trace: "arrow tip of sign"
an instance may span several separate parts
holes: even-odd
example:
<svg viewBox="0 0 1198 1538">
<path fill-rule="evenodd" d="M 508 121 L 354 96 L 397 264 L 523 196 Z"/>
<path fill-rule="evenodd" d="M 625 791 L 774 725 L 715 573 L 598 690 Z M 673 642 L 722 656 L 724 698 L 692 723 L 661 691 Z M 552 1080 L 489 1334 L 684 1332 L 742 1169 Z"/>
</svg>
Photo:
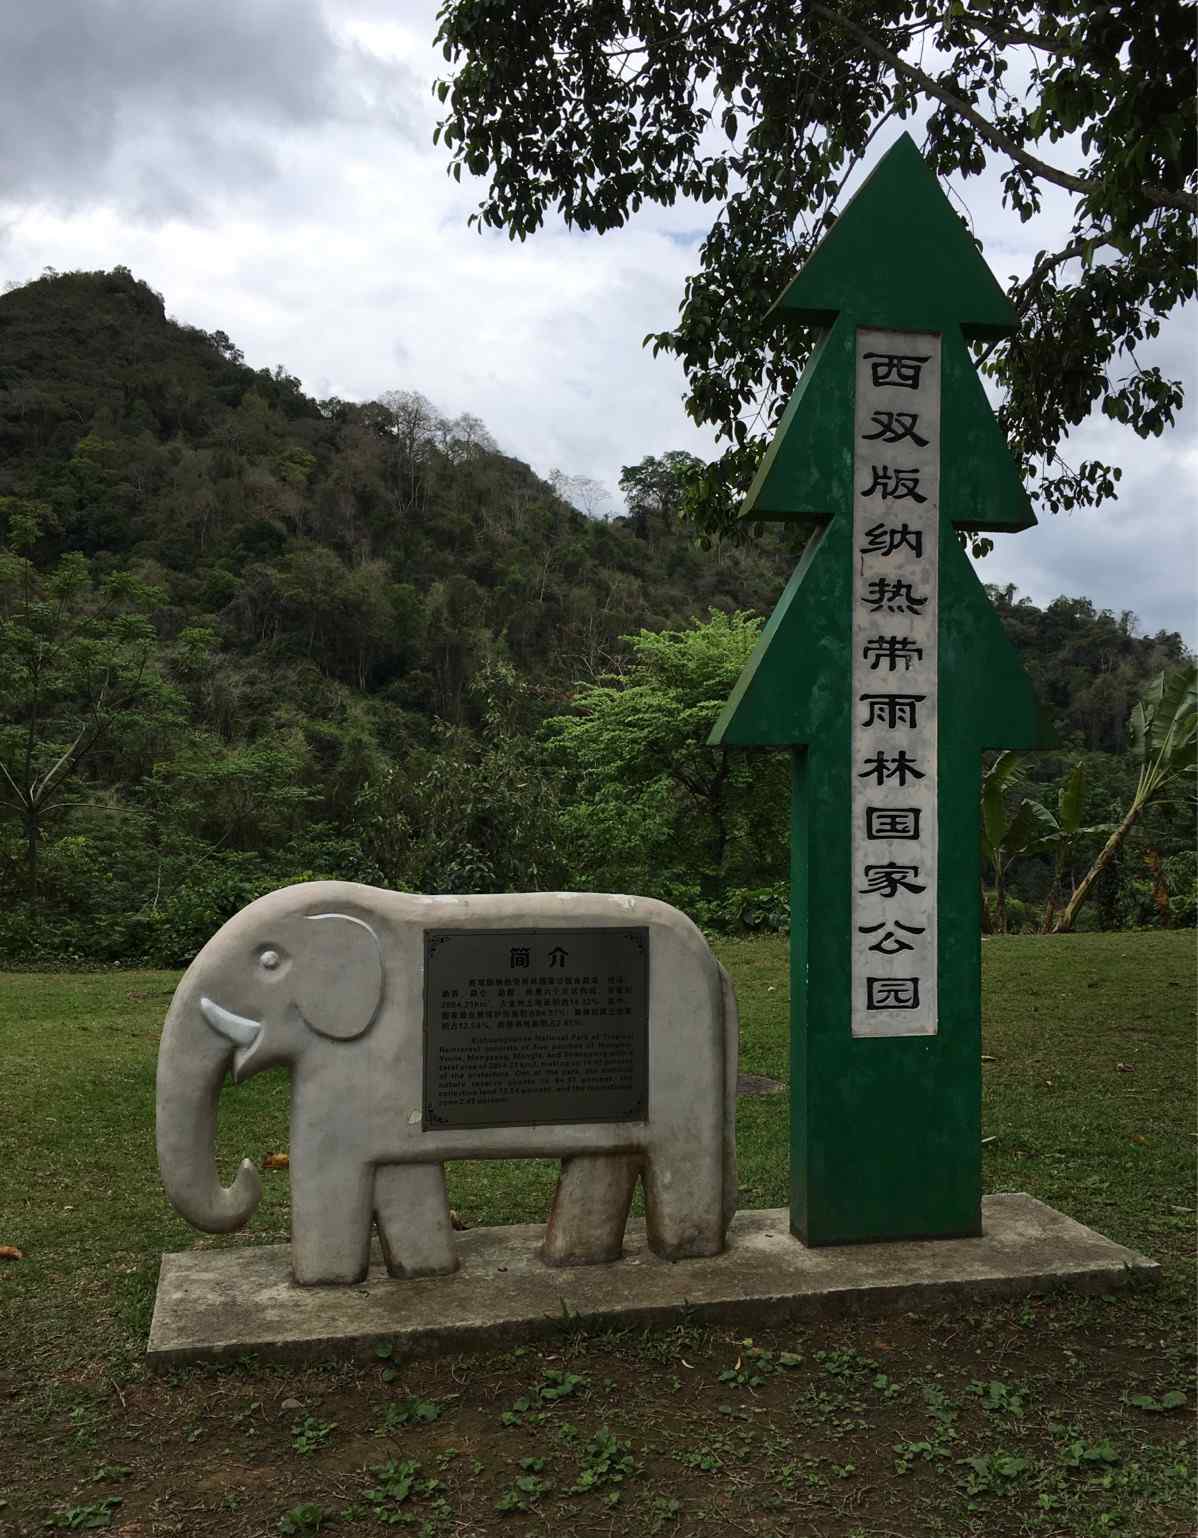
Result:
<svg viewBox="0 0 1198 1538">
<path fill-rule="evenodd" d="M 984 261 L 976 243 L 908 133 L 903 133 L 883 156 L 770 311 L 826 328 L 840 311 L 851 311 L 858 323 L 918 330 L 940 330 L 955 322 L 969 339 L 995 339 L 1016 330 L 1016 313 Z"/>
</svg>

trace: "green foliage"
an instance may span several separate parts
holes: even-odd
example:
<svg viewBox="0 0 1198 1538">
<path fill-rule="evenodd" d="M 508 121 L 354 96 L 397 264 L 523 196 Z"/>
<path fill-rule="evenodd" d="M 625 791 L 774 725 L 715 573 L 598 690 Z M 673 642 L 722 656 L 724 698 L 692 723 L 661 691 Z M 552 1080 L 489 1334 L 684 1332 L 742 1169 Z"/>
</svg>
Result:
<svg viewBox="0 0 1198 1538">
<path fill-rule="evenodd" d="M 1194 747 L 1198 741 L 1198 667 L 1191 663 L 1184 667 L 1158 675 L 1132 712 L 1128 728 L 1133 756 L 1141 765 L 1141 773 L 1146 782 L 1146 795 L 1154 795 L 1174 777 L 1196 772 Z"/>
<path fill-rule="evenodd" d="M 985 774 L 982 781 L 980 826 L 982 858 L 992 869 L 995 885 L 995 902 L 994 925 L 1001 934 L 1007 930 L 1006 899 L 1006 878 L 1010 864 L 1034 843 L 1039 831 L 1036 812 L 1044 810 L 1029 800 L 1023 799 L 1014 815 L 1010 814 L 1007 803 L 1008 793 L 1017 780 L 1023 755 L 1011 750 L 1000 754 Z M 989 915 L 983 913 L 984 924 Z"/>
<path fill-rule="evenodd" d="M 597 1431 L 582 1451 L 582 1461 L 576 1482 L 571 1488 L 571 1493 L 583 1493 L 606 1488 L 606 1502 L 613 1505 L 619 1501 L 619 1487 L 639 1471 L 629 1444 L 621 1440 L 605 1426 Z"/>
<path fill-rule="evenodd" d="M 302 783 L 306 754 L 302 739 L 297 733 L 286 739 L 229 746 L 210 734 L 194 731 L 172 760 L 158 766 L 147 788 L 147 795 L 169 805 L 178 825 L 187 826 L 204 845 L 243 851 L 274 846 L 297 831 L 317 796 Z"/>
<path fill-rule="evenodd" d="M 627 637 L 633 656 L 625 672 L 582 687 L 575 696 L 573 715 L 551 719 L 545 729 L 553 760 L 562 766 L 569 798 L 562 817 L 569 863 L 587 885 L 601 889 L 639 891 L 691 907 L 770 877 L 780 882 L 788 867 L 789 809 L 788 767 L 783 756 L 740 754 L 706 747 L 707 736 L 758 637 L 761 621 L 745 612 L 728 616 L 713 612 L 706 623 L 695 621 L 688 630 Z"/>
<path fill-rule="evenodd" d="M 538 1477 L 545 1466 L 545 1459 L 537 1457 L 525 1457 L 520 1460 L 521 1474 L 517 1476 L 496 1503 L 495 1509 L 501 1513 L 516 1511 L 528 1511 L 539 1498 L 553 1490 L 553 1484 Z"/>
<path fill-rule="evenodd" d="M 321 1421 L 312 1416 L 306 1416 L 303 1420 L 295 1423 L 292 1428 L 292 1444 L 295 1451 L 303 1455 L 310 1454 L 329 1445 L 332 1432 L 336 1429 L 336 1423 Z"/>
<path fill-rule="evenodd" d="M 1005 865 L 1008 917 L 1012 926 L 1052 931 L 1107 842 L 1117 830 L 1137 793 L 1138 770 L 1127 728 L 1136 702 L 1162 670 L 1170 675 L 1186 665 L 1187 654 L 1180 635 L 1164 632 L 1140 638 L 1134 613 L 1099 611 L 1088 600 L 1059 598 L 1041 610 L 1008 588 L 988 587 L 989 596 L 1058 727 L 1064 747 L 1061 752 L 1026 755 L 1018 762 L 1018 775 L 1005 790 L 1003 816 L 1012 819 L 1021 796 L 1038 802 L 1042 836 Z M 1109 928 L 1193 923 L 1193 815 L 1180 779 L 1172 779 L 1133 822 L 1094 887 L 1098 899 L 1075 909 L 1077 925 Z"/>
<path fill-rule="evenodd" d="M 107 1497 L 100 1502 L 62 1507 L 54 1512 L 46 1521 L 46 1527 L 76 1531 L 83 1530 L 93 1530 L 110 1527 L 116 1510 L 122 1503 L 122 1497 Z"/>
<path fill-rule="evenodd" d="M 738 1354 L 735 1365 L 719 1372 L 718 1379 L 720 1383 L 752 1388 L 761 1387 L 768 1378 L 797 1368 L 804 1360 L 802 1353 L 783 1351 L 776 1353 L 770 1349 L 755 1345 L 750 1337 L 739 1343 L 745 1348 Z M 824 1354 L 818 1352 L 817 1359 Z"/>
<path fill-rule="evenodd" d="M 688 452 L 672 451 L 660 456 L 646 456 L 635 466 L 624 466 L 618 483 L 626 500 L 630 522 L 639 539 L 648 540 L 677 529 L 686 500 L 688 486 L 703 470 L 702 462 Z"/>
<path fill-rule="evenodd" d="M 31 557 L 41 535 L 37 509 L 7 498 L 8 545 L 0 547 L 0 808 L 18 821 L 25 846 L 25 898 L 31 911 L 37 903 L 41 850 L 51 823 L 63 816 L 79 792 L 83 772 L 98 763 L 108 786 L 144 771 L 160 744 L 181 722 L 181 700 L 157 669 L 157 640 L 148 613 L 162 595 L 127 572 L 99 577 L 93 564 L 77 551 L 64 555 L 46 571 L 40 571 Z"/>
<path fill-rule="evenodd" d="M 1187 1396 L 1184 1390 L 1173 1389 L 1165 1392 L 1159 1399 L 1151 1395 L 1142 1395 L 1130 1396 L 1127 1402 L 1132 1406 L 1153 1413 L 1166 1413 L 1173 1410 L 1183 1408 L 1187 1405 Z"/>
<path fill-rule="evenodd" d="M 1012 793 L 1025 785 L 1022 776 L 1026 755 L 1009 751 L 1000 753 L 983 777 L 980 818 L 982 855 L 992 874 L 994 886 L 993 916 L 986 909 L 982 921 L 997 933 L 1006 933 L 1012 917 L 1021 929 L 1026 905 L 1008 900 L 1007 884 L 1014 862 L 1022 856 L 1050 853 L 1054 860 L 1054 871 L 1043 922 L 1045 933 L 1050 929 L 1066 867 L 1071 863 L 1079 836 L 1110 833 L 1109 825 L 1082 828 L 1081 819 L 1086 779 L 1086 762 L 1077 760 L 1061 785 L 1057 795 L 1058 815 L 1034 799 L 1023 797 L 1013 809 Z"/>
<path fill-rule="evenodd" d="M 982 1381 L 974 1379 L 967 1387 L 966 1392 L 977 1396 L 984 1410 L 989 1412 L 1009 1415 L 1017 1418 L 1022 1416 L 1026 1396 L 1023 1390 L 999 1380 Z"/>
<path fill-rule="evenodd" d="M 482 713 L 478 733 L 442 724 L 435 729 L 430 746 L 413 751 L 402 768 L 386 766 L 358 793 L 354 819 L 365 853 L 386 884 L 400 889 L 438 893 L 542 889 L 566 884 L 558 842 L 558 779 L 527 734 L 529 687 L 509 665 L 499 663 L 481 672 L 472 690 Z"/>
<path fill-rule="evenodd" d="M 1068 931 L 1095 883 L 1117 857 L 1128 834 L 1148 808 L 1160 801 L 1175 782 L 1192 781 L 1198 770 L 1198 664 L 1191 661 L 1174 670 L 1163 672 L 1152 683 L 1133 711 L 1128 725 L 1132 756 L 1139 765 L 1138 780 L 1128 808 L 1073 895 L 1055 927 L 1057 932 Z M 1187 799 L 1193 804 L 1192 788 Z"/>
<path fill-rule="evenodd" d="M 689 911 L 704 928 L 727 933 L 788 933 L 790 924 L 790 892 L 788 879 L 783 878 L 766 887 L 728 887 L 719 898 L 712 900 L 698 900 Z"/>
<path fill-rule="evenodd" d="M 519 1426 L 526 1423 L 539 1424 L 548 1419 L 548 1407 L 589 1388 L 589 1378 L 564 1369 L 546 1368 L 539 1383 L 515 1400 L 511 1409 L 500 1413 L 500 1423 L 505 1426 Z"/>
<path fill-rule="evenodd" d="M 878 134 L 925 113 L 923 151 L 937 175 L 957 183 L 998 171 L 1006 205 L 1025 222 L 1067 193 L 1073 225 L 1062 238 L 1054 226 L 1027 277 L 1008 289 L 1021 324 L 1018 337 L 987 350 L 984 367 L 1005 394 L 1001 421 L 1025 473 L 1053 512 L 1113 497 L 1119 469 L 1093 460 L 1071 467 L 1059 456 L 1063 438 L 1095 408 L 1146 437 L 1176 420 L 1182 385 L 1136 360 L 1136 348 L 1195 292 L 1192 241 L 1195 194 L 1194 29 L 1186 4 L 1113 8 L 1091 0 L 1065 10 L 1033 0 L 1003 9 L 929 4 L 867 8 L 754 0 L 728 8 L 721 0 L 593 6 L 577 2 L 536 9 L 514 33 L 508 11 L 485 0 L 452 0 L 441 9 L 438 41 L 453 72 L 435 88 L 445 112 L 437 131 L 459 179 L 463 168 L 490 181 L 472 221 L 524 240 L 554 211 L 573 227 L 602 232 L 620 228 L 647 202 L 671 207 L 680 195 L 710 206 L 712 217 L 675 326 L 645 340 L 680 359 L 688 379 L 687 411 L 732 445 L 717 464 L 691 478 L 691 503 L 708 531 L 729 526 L 764 445 L 796 384 L 807 347 L 762 321 L 772 302 L 836 218 L 845 184 Z"/>
<path fill-rule="evenodd" d="M 392 1432 L 406 1426 L 433 1424 L 441 1418 L 447 1405 L 441 1400 L 410 1396 L 404 1400 L 391 1403 L 386 1408 L 381 1430 L 385 1432 Z"/>
<path fill-rule="evenodd" d="M 332 1514 L 316 1503 L 304 1502 L 293 1507 L 279 1518 L 277 1526 L 278 1532 L 288 1538 L 313 1538 L 327 1525 L 335 1520 Z"/>
<path fill-rule="evenodd" d="M 372 1467 L 370 1471 L 378 1482 L 364 1493 L 375 1518 L 386 1525 L 397 1526 L 414 1525 L 415 1518 L 410 1514 L 409 1505 L 431 1498 L 431 1505 L 427 1509 L 436 1514 L 444 1514 L 445 1504 L 439 1493 L 445 1489 L 443 1482 L 434 1477 L 421 1477 L 421 1463 L 411 1459 L 398 1460 L 392 1459 L 385 1464 Z"/>
<path fill-rule="evenodd" d="M 1148 638 L 1137 635 L 1137 617 L 1129 609 L 1118 614 L 1098 609 L 1087 599 L 1058 597 L 1041 610 L 1009 584 L 1005 587 L 987 586 L 987 593 L 1032 680 L 1038 698 L 1050 714 L 1063 740 L 1079 749 L 1121 754 L 1125 749 L 1128 717 L 1146 684 L 1162 670 L 1178 666 L 1187 656 L 1180 634 L 1162 631 Z"/>
<path fill-rule="evenodd" d="M 346 877 L 436 891 L 578 885 L 561 861 L 557 771 L 535 740 L 540 719 L 568 704 L 574 681 L 621 664 L 626 631 L 685 622 L 698 606 L 770 608 L 791 563 L 787 547 L 704 555 L 664 516 L 645 542 L 628 522 L 588 519 L 516 461 L 503 457 L 476 418 L 443 419 L 421 395 L 390 392 L 379 403 L 307 402 L 285 370 L 251 371 L 230 339 L 168 321 L 160 297 L 121 270 L 48 276 L 0 296 L 6 377 L 0 403 L 0 761 L 15 784 L 0 776 L 0 953 L 9 960 L 57 957 L 183 962 L 240 902 L 299 875 Z"/>
</svg>

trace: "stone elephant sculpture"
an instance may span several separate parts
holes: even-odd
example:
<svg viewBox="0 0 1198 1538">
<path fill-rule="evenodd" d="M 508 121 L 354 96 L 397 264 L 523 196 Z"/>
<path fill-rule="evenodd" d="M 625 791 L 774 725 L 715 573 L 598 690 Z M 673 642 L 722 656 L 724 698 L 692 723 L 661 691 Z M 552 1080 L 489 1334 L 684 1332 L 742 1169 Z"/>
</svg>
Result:
<svg viewBox="0 0 1198 1538">
<path fill-rule="evenodd" d="M 339 882 L 318 882 L 277 890 L 244 908 L 208 942 L 180 981 L 165 1022 L 157 1075 L 157 1142 L 161 1177 L 173 1206 L 200 1230 L 227 1233 L 247 1223 L 262 1191 L 256 1167 L 245 1159 L 228 1189 L 219 1182 L 214 1153 L 217 1099 L 230 1069 L 234 1083 L 277 1065 L 291 1070 L 291 1271 L 297 1284 L 354 1284 L 367 1273 L 372 1219 L 391 1275 L 413 1277 L 450 1273 L 457 1265 L 442 1160 L 553 1156 L 563 1161 L 541 1255 L 551 1265 L 618 1260 L 635 1181 L 644 1178 L 648 1243 L 661 1258 L 676 1260 L 720 1253 L 736 1205 L 734 1130 L 738 1032 L 733 988 L 696 927 L 677 910 L 654 900 L 601 894 L 543 894 L 430 898 Z M 431 933 L 581 930 L 642 926 L 648 937 L 647 1090 L 639 1120 L 440 1128 L 427 1122 L 423 1079 L 425 939 Z"/>
</svg>

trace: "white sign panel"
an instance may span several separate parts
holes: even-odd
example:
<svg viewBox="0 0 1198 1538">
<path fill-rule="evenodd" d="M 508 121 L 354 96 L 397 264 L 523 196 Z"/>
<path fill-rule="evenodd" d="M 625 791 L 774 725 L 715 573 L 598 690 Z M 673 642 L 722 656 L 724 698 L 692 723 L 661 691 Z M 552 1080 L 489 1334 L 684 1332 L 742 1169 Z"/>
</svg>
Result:
<svg viewBox="0 0 1198 1538">
<path fill-rule="evenodd" d="M 876 1037 L 935 1034 L 937 1027 L 937 747 L 940 418 L 940 335 L 863 329 L 857 331 L 854 443 L 853 717 L 852 864 L 852 1034 Z"/>
</svg>

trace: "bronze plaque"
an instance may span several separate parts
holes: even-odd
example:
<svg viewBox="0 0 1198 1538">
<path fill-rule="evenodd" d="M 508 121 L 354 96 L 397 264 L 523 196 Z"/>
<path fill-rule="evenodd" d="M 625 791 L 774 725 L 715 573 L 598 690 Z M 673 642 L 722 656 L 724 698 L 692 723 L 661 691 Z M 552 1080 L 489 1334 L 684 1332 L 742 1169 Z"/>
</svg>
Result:
<svg viewBox="0 0 1198 1538">
<path fill-rule="evenodd" d="M 645 1120 L 647 1112 L 648 927 L 562 929 L 425 931 L 424 1093 L 423 1126 L 427 1129 Z"/>
</svg>

